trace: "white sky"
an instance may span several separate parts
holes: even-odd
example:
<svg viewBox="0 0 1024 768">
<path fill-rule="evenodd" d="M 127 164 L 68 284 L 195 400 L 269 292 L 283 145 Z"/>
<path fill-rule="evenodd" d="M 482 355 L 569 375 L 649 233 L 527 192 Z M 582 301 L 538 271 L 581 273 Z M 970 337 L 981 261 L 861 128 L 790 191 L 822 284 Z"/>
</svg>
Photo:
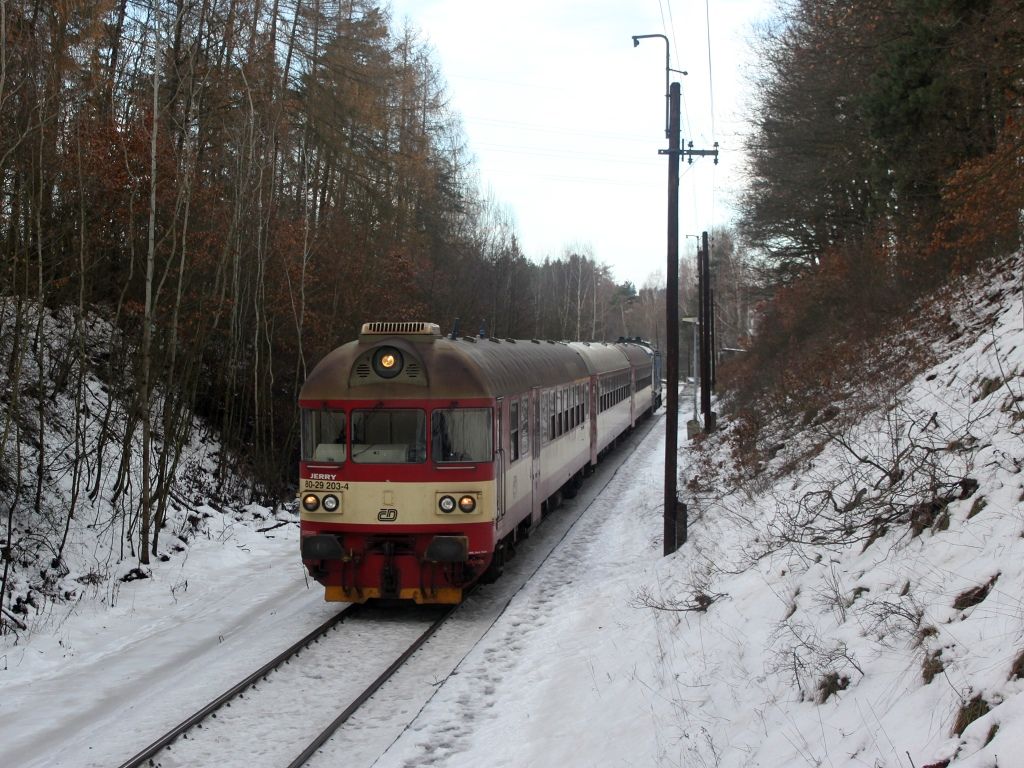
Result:
<svg viewBox="0 0 1024 768">
<path fill-rule="evenodd" d="M 406 19 L 432 47 L 449 88 L 453 108 L 462 115 L 470 147 L 477 159 L 482 185 L 512 211 L 524 252 L 533 260 L 561 256 L 569 245 L 590 246 L 597 261 L 611 265 L 617 281 L 630 280 L 640 288 L 652 274 L 666 272 L 667 160 L 656 152 L 665 147 L 665 43 L 660 39 L 644 40 L 634 49 L 631 35 L 666 34 L 672 42 L 671 66 L 690 73 L 681 79 L 683 98 L 683 140 L 705 149 L 718 140 L 723 154 L 717 168 L 708 157 L 683 166 L 680 193 L 680 246 L 683 253 L 693 253 L 696 241 L 685 237 L 729 222 L 741 162 L 738 113 L 744 96 L 744 70 L 752 24 L 768 15 L 770 0 L 561 0 L 521 0 L 507 5 L 475 0 L 391 0 L 396 30 Z M 710 13 L 711 65 L 709 70 L 707 9 Z"/>
</svg>

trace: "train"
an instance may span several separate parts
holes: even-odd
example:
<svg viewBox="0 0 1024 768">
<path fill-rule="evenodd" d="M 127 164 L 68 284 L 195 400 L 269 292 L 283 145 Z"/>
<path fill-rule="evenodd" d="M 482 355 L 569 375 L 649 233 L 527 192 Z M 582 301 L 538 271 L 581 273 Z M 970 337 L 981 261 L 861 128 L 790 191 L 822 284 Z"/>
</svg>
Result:
<svg viewBox="0 0 1024 768">
<path fill-rule="evenodd" d="M 485 335 L 443 334 L 436 323 L 403 321 L 364 323 L 356 340 L 333 349 L 310 372 L 299 393 L 301 431 L 298 492 L 301 558 L 310 576 L 323 586 L 325 601 L 360 603 L 375 599 L 411 601 L 422 604 L 458 604 L 474 583 L 496 580 L 515 547 L 563 498 L 575 495 L 583 479 L 618 439 L 661 405 L 661 355 L 639 338 L 600 343 L 502 339 Z"/>
</svg>

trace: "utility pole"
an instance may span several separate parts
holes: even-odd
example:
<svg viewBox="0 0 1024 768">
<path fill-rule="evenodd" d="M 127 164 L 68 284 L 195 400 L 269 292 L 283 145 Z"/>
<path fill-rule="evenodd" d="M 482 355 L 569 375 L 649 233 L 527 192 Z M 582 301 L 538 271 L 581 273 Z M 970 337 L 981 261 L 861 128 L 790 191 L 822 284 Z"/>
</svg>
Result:
<svg viewBox="0 0 1024 768">
<path fill-rule="evenodd" d="M 679 302 L 678 275 L 679 253 L 678 220 L 680 121 L 680 83 L 673 82 L 670 89 L 669 108 L 667 267 L 666 323 L 667 339 L 667 395 L 664 491 L 664 555 L 672 554 L 677 548 L 677 496 L 679 353 Z"/>
<path fill-rule="evenodd" d="M 716 427 L 716 416 L 711 410 L 711 390 L 713 383 L 712 363 L 713 313 L 711 297 L 711 281 L 708 234 L 705 230 L 702 234 L 702 246 L 698 256 L 699 292 L 700 346 L 701 411 L 703 418 L 705 432 L 713 432 Z"/>
<path fill-rule="evenodd" d="M 710 334 L 710 345 L 711 391 L 714 392 L 717 386 L 717 361 L 718 356 L 716 350 L 718 349 L 717 332 L 717 320 L 715 308 L 715 293 L 713 283 L 710 292 L 709 306 Z"/>
<path fill-rule="evenodd" d="M 669 84 L 670 72 L 688 73 L 670 68 L 668 38 L 663 34 L 632 36 L 634 47 L 639 45 L 640 39 L 655 37 L 662 38 L 666 47 L 666 136 L 669 141 L 669 148 L 658 152 L 668 157 L 668 192 L 666 326 L 667 357 L 666 366 L 666 436 L 663 515 L 664 555 L 673 554 L 680 544 L 686 541 L 686 509 L 677 497 L 679 360 L 679 234 L 678 221 L 679 199 L 679 159 L 686 155 L 691 163 L 693 156 L 713 155 L 717 164 L 718 146 L 716 141 L 714 150 L 694 150 L 692 140 L 686 149 L 681 148 L 680 129 L 680 113 L 681 89 L 678 81 Z M 678 530 L 677 521 L 681 517 L 682 530 Z"/>
</svg>

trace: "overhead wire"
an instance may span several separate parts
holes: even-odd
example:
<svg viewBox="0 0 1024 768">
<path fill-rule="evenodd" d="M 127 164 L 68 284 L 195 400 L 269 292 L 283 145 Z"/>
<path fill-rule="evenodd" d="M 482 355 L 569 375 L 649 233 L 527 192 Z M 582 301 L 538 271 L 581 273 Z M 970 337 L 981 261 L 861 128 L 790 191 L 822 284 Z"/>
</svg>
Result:
<svg viewBox="0 0 1024 768">
<path fill-rule="evenodd" d="M 616 179 L 605 177 L 579 176 L 564 174 L 539 174 L 517 169 L 516 170 L 488 169 L 488 175 L 493 177 L 526 178 L 533 180 L 541 179 L 549 181 L 576 184 L 583 182 L 591 184 L 607 185 L 613 187 L 635 187 L 641 189 L 650 189 L 651 185 L 648 181 Z"/>
<path fill-rule="evenodd" d="M 677 64 L 677 70 L 681 62 L 671 4 L 671 0 L 664 0 L 666 5 L 662 6 L 662 0 L 658 0 L 661 15 L 663 31 L 670 42 L 670 46 L 674 53 L 674 60 Z M 689 117 L 685 89 L 681 88 L 680 95 L 682 110 L 682 121 L 681 130 L 683 136 L 688 135 L 691 129 L 692 124 Z M 668 11 L 668 22 L 666 25 L 665 10 L 666 6 Z"/>
<path fill-rule="evenodd" d="M 500 126 L 505 126 L 513 128 L 518 131 L 531 131 L 541 133 L 557 134 L 583 137 L 615 139 L 617 141 L 629 141 L 646 144 L 650 143 L 650 137 L 633 134 L 593 131 L 586 131 L 578 129 L 556 128 L 534 123 L 529 123 L 468 115 L 463 115 L 463 121 L 469 123 L 479 123 Z"/>
<path fill-rule="evenodd" d="M 523 145 L 503 144 L 488 142 L 483 142 L 476 145 L 481 148 L 485 148 L 494 152 L 554 158 L 572 158 L 582 160 L 596 160 L 634 165 L 642 165 L 652 167 L 660 164 L 655 157 L 640 158 L 635 155 L 617 155 L 575 151 L 558 148 L 532 147 Z"/>
<path fill-rule="evenodd" d="M 705 0 L 705 35 L 707 50 L 710 121 L 711 141 L 716 141 L 717 131 L 714 98 L 713 62 L 710 26 L 710 1 Z M 680 60 L 673 13 L 670 0 L 657 0 L 666 37 L 670 40 L 675 53 L 676 60 Z M 710 209 L 711 229 L 717 222 L 717 161 L 711 170 L 711 202 Z M 684 88 L 681 92 L 682 106 L 684 111 L 683 130 L 683 142 L 685 146 L 687 131 L 692 132 L 691 138 L 695 137 L 696 127 L 690 119 L 688 112 Z M 694 221 L 699 219 L 699 192 L 694 188 L 690 198 L 693 211 Z M 695 166 L 691 163 L 687 163 L 683 176 Z M 693 184 L 697 183 L 697 179 L 692 179 Z"/>
<path fill-rule="evenodd" d="M 710 11 L 709 0 L 705 0 L 705 11 L 708 64 L 709 94 L 711 117 L 712 140 L 716 138 L 715 120 L 714 91 L 713 79 L 712 52 L 710 29 Z"/>
<path fill-rule="evenodd" d="M 706 32 L 708 63 L 709 99 L 712 141 L 717 142 L 717 136 L 715 118 L 714 94 L 711 39 L 710 28 L 710 9 L 709 0 L 705 0 L 705 10 Z M 712 203 L 711 212 L 713 226 L 717 221 L 717 157 L 712 172 Z"/>
</svg>

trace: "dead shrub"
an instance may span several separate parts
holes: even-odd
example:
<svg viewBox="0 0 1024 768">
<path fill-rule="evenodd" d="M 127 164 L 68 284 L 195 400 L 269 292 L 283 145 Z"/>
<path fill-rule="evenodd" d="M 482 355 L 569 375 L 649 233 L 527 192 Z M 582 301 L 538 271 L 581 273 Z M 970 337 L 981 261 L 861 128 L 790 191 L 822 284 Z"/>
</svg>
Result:
<svg viewBox="0 0 1024 768">
<path fill-rule="evenodd" d="M 978 402 L 986 398 L 1003 386 L 1003 381 L 998 378 L 986 378 L 981 380 L 978 392 L 973 401 Z"/>
<path fill-rule="evenodd" d="M 963 702 L 959 710 L 954 724 L 951 732 L 958 737 L 962 735 L 969 725 L 990 712 L 990 706 L 979 693 L 968 701 Z"/>
<path fill-rule="evenodd" d="M 910 527 L 914 538 L 926 530 L 934 526 L 937 530 L 947 530 L 949 521 L 948 512 L 948 505 L 956 498 L 951 496 L 936 497 L 929 501 L 920 503 L 913 508 L 910 515 Z"/>
<path fill-rule="evenodd" d="M 941 674 L 944 670 L 944 663 L 941 658 L 942 651 L 940 649 L 926 653 L 922 666 L 922 678 L 925 684 L 930 684 L 937 675 Z"/>
<path fill-rule="evenodd" d="M 1009 680 L 1017 679 L 1024 679 L 1024 651 L 1021 651 L 1017 656 L 1011 667 Z"/>
<path fill-rule="evenodd" d="M 956 599 L 953 604 L 953 608 L 957 610 L 962 610 L 979 604 L 985 600 L 1001 574 L 997 573 L 985 584 L 969 589 L 961 593 Z"/>
<path fill-rule="evenodd" d="M 840 675 L 835 672 L 831 672 L 819 681 L 818 686 L 818 695 L 817 700 L 819 704 L 822 704 L 832 696 L 840 691 L 847 689 L 850 683 L 849 677 L 845 675 Z"/>
<path fill-rule="evenodd" d="M 983 746 L 987 746 L 988 744 L 992 742 L 998 732 L 999 728 L 999 723 L 993 723 L 990 728 L 985 740 Z"/>
<path fill-rule="evenodd" d="M 671 598 L 663 599 L 655 598 L 648 587 L 641 587 L 633 598 L 632 603 L 633 607 L 642 607 L 669 612 L 682 612 L 705 613 L 716 601 L 729 596 L 723 593 L 715 593 L 700 587 L 692 587 L 688 595 L 683 598 Z"/>
<path fill-rule="evenodd" d="M 967 516 L 967 520 L 971 519 L 981 512 L 988 504 L 984 496 L 976 498 Z"/>
</svg>

